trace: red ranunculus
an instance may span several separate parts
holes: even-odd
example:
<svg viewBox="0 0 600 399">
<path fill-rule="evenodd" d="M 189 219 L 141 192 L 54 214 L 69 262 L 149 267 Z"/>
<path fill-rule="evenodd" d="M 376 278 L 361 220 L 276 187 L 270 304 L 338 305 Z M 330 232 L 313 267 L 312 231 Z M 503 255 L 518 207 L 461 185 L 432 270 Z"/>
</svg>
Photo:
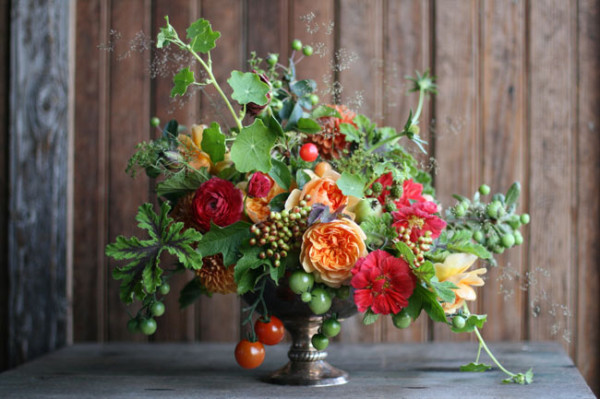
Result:
<svg viewBox="0 0 600 399">
<path fill-rule="evenodd" d="M 410 203 L 419 202 L 426 202 L 427 200 L 422 195 L 423 186 L 421 184 L 413 182 L 412 178 L 403 182 L 403 190 L 401 198 L 395 202 L 397 207 L 399 208 L 412 205 Z"/>
<path fill-rule="evenodd" d="M 354 299 L 360 313 L 370 308 L 375 314 L 397 314 L 400 310 L 408 305 L 408 299 L 412 295 L 415 285 L 415 279 L 407 262 L 400 258 L 397 258 L 382 250 L 377 250 L 358 260 L 352 270 L 353 277 L 350 284 L 355 288 Z"/>
<path fill-rule="evenodd" d="M 417 242 L 419 237 L 423 236 L 425 232 L 430 231 L 434 239 L 438 237 L 446 226 L 446 222 L 433 214 L 437 212 L 437 205 L 433 202 L 427 201 L 425 202 L 416 202 L 408 206 L 403 207 L 392 213 L 394 220 L 393 226 L 397 228 L 404 227 L 411 230 L 410 236 L 411 242 Z"/>
<path fill-rule="evenodd" d="M 261 172 L 255 172 L 252 176 L 249 182 L 248 187 L 248 196 L 255 198 L 262 198 L 266 197 L 269 193 L 273 185 L 273 181 L 266 175 Z"/>
<path fill-rule="evenodd" d="M 241 190 L 237 188 L 229 181 L 214 177 L 203 183 L 196 191 L 192 204 L 194 221 L 199 225 L 203 232 L 209 231 L 211 222 L 217 225 L 223 227 L 230 225 L 240 220 L 243 210 L 243 194 Z"/>
</svg>

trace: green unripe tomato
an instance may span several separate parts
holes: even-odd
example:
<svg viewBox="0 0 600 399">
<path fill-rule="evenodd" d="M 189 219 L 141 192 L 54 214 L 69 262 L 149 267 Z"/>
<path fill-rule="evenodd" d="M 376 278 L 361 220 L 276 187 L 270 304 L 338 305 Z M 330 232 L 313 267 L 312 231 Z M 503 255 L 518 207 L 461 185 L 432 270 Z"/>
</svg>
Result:
<svg viewBox="0 0 600 399">
<path fill-rule="evenodd" d="M 140 332 L 138 319 L 134 318 L 135 319 L 130 319 L 127 324 L 127 326 L 128 330 L 132 333 L 136 333 Z"/>
<path fill-rule="evenodd" d="M 170 291 L 170 286 L 167 282 L 163 282 L 161 286 L 159 288 L 159 293 L 162 295 L 167 295 Z"/>
<path fill-rule="evenodd" d="M 296 270 L 290 275 L 289 280 L 289 286 L 292 291 L 297 294 L 301 294 L 310 291 L 312 288 L 314 283 L 314 279 L 313 275 L 306 272 L 302 270 Z"/>
<path fill-rule="evenodd" d="M 302 48 L 302 42 L 298 39 L 294 39 L 291 44 L 292 49 L 298 51 L 300 51 Z"/>
<path fill-rule="evenodd" d="M 506 248 L 509 248 L 515 245 L 515 240 L 514 235 L 510 233 L 507 233 L 502 236 L 501 241 L 502 245 Z"/>
<path fill-rule="evenodd" d="M 523 238 L 522 234 L 518 231 L 513 232 L 514 240 L 515 245 L 521 245 L 523 242 Z"/>
<path fill-rule="evenodd" d="M 162 316 L 165 312 L 165 305 L 161 302 L 154 302 L 151 307 L 150 310 L 152 314 L 156 317 L 158 317 Z"/>
<path fill-rule="evenodd" d="M 475 233 L 474 231 L 473 238 L 474 240 L 480 243 L 484 241 L 485 237 L 483 233 L 480 231 L 476 231 Z"/>
<path fill-rule="evenodd" d="M 341 330 L 341 326 L 340 322 L 335 319 L 328 319 L 323 322 L 323 324 L 321 328 L 322 332 L 326 337 L 331 338 L 337 336 Z"/>
<path fill-rule="evenodd" d="M 327 348 L 329 344 L 329 339 L 323 334 L 316 334 L 312 337 L 311 342 L 313 346 L 313 347 L 319 351 L 321 351 Z"/>
<path fill-rule="evenodd" d="M 301 294 L 301 298 L 302 302 L 306 303 L 310 302 L 312 298 L 312 294 L 309 292 L 304 292 Z"/>
<path fill-rule="evenodd" d="M 314 94 L 311 94 L 309 97 L 309 98 L 311 105 L 315 106 L 316 105 L 319 103 L 319 99 L 318 95 Z"/>
<path fill-rule="evenodd" d="M 489 205 L 488 203 L 486 210 L 487 214 L 490 218 L 497 219 L 499 216 L 499 211 L 501 207 L 502 209 L 502 204 L 498 201 L 492 201 Z"/>
<path fill-rule="evenodd" d="M 154 334 L 157 328 L 157 325 L 155 320 L 151 318 L 146 318 L 148 319 L 143 319 L 140 323 L 140 329 L 144 335 L 150 335 Z"/>
<path fill-rule="evenodd" d="M 490 187 L 488 185 L 484 184 L 482 184 L 479 188 L 478 190 L 481 195 L 488 195 L 490 192 Z"/>
<path fill-rule="evenodd" d="M 528 224 L 530 222 L 530 218 L 529 214 L 525 213 L 520 216 L 520 220 L 522 224 Z"/>
<path fill-rule="evenodd" d="M 355 221 L 359 224 L 366 219 L 371 216 L 375 216 L 380 217 L 382 214 L 382 208 L 380 203 L 377 199 L 373 198 L 366 198 L 360 200 L 352 211 L 355 213 Z"/>
<path fill-rule="evenodd" d="M 392 320 L 395 327 L 401 329 L 403 329 L 409 327 L 411 323 L 411 318 L 408 314 L 404 308 L 400 312 L 392 316 Z"/>
<path fill-rule="evenodd" d="M 273 66 L 278 62 L 278 54 L 272 54 L 274 53 L 267 55 L 266 61 L 268 65 Z"/>
<path fill-rule="evenodd" d="M 452 324 L 454 328 L 460 329 L 464 328 L 466 324 L 466 320 L 463 316 L 459 315 L 456 315 L 452 320 Z"/>
<path fill-rule="evenodd" d="M 305 45 L 302 50 L 303 54 L 306 56 L 311 56 L 313 54 L 313 50 L 312 46 L 308 45 Z"/>
<path fill-rule="evenodd" d="M 157 116 L 151 118 L 150 123 L 152 127 L 158 127 L 160 124 L 160 120 Z"/>
<path fill-rule="evenodd" d="M 309 307 L 313 313 L 318 315 L 326 313 L 331 307 L 332 302 L 332 298 L 324 289 L 320 288 L 316 288 L 311 291 L 312 297 L 309 303 Z"/>
</svg>

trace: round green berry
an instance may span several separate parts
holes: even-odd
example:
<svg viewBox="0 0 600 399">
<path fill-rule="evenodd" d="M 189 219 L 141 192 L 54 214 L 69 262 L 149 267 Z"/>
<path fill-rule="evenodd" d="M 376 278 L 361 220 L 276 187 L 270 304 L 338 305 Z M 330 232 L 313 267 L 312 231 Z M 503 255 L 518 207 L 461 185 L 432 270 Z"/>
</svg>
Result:
<svg viewBox="0 0 600 399">
<path fill-rule="evenodd" d="M 478 190 L 481 195 L 488 195 L 490 192 L 490 187 L 488 185 L 484 184 L 482 184 L 479 188 Z"/>
<path fill-rule="evenodd" d="M 157 328 L 157 325 L 155 320 L 151 318 L 143 319 L 140 323 L 140 329 L 144 335 L 150 335 L 154 334 Z"/>
<path fill-rule="evenodd" d="M 381 183 L 379 182 L 375 182 L 372 186 L 372 190 L 375 195 L 378 195 L 382 193 L 383 189 L 383 187 Z"/>
<path fill-rule="evenodd" d="M 497 219 L 499 216 L 499 211 L 501 207 L 502 209 L 502 204 L 498 201 L 494 201 L 487 205 L 486 210 L 487 214 L 490 218 Z"/>
<path fill-rule="evenodd" d="M 319 351 L 321 351 L 327 348 L 329 344 L 329 339 L 323 334 L 318 333 L 314 335 L 311 340 L 313 347 Z"/>
<path fill-rule="evenodd" d="M 485 237 L 483 233 L 480 231 L 476 231 L 473 235 L 473 239 L 478 242 L 480 243 L 484 241 Z"/>
<path fill-rule="evenodd" d="M 521 245 L 523 242 L 523 238 L 522 234 L 518 231 L 516 231 L 513 233 L 514 239 L 514 244 L 517 245 Z"/>
<path fill-rule="evenodd" d="M 322 326 L 321 328 L 324 335 L 329 338 L 337 336 L 341 330 L 341 326 L 340 322 L 335 319 L 331 318 L 324 321 Z"/>
<path fill-rule="evenodd" d="M 158 127 L 160 124 L 160 120 L 157 116 L 151 118 L 150 123 L 152 127 Z"/>
<path fill-rule="evenodd" d="M 306 303 L 310 302 L 312 298 L 312 294 L 309 292 L 304 292 L 301 294 L 301 298 L 302 302 Z"/>
<path fill-rule="evenodd" d="M 462 203 L 460 203 L 454 208 L 454 212 L 457 218 L 458 217 L 462 217 L 466 214 L 466 210 L 467 210 Z"/>
<path fill-rule="evenodd" d="M 501 254 L 505 251 L 505 247 L 501 245 L 493 245 L 491 249 L 492 249 L 493 252 L 497 254 Z"/>
<path fill-rule="evenodd" d="M 266 61 L 268 65 L 273 66 L 278 62 L 278 55 L 272 53 L 267 56 Z"/>
<path fill-rule="evenodd" d="M 312 94 L 309 96 L 309 100 L 311 104 L 311 105 L 315 106 L 316 105 L 319 103 L 319 99 L 318 95 L 314 94 Z"/>
<path fill-rule="evenodd" d="M 294 39 L 291 44 L 292 49 L 298 51 L 300 51 L 302 48 L 302 42 L 298 39 Z"/>
<path fill-rule="evenodd" d="M 308 45 L 305 45 L 302 50 L 303 54 L 306 56 L 311 56 L 313 54 L 313 50 L 312 46 Z"/>
<path fill-rule="evenodd" d="M 525 213 L 520 216 L 520 220 L 522 224 L 528 224 L 530 222 L 530 218 L 529 214 Z"/>
<path fill-rule="evenodd" d="M 403 329 L 409 327 L 411 323 L 411 318 L 408 314 L 404 308 L 400 312 L 392 316 L 392 320 L 395 327 L 401 329 Z"/>
<path fill-rule="evenodd" d="M 158 317 L 162 316 L 165 312 L 165 305 L 161 302 L 154 302 L 151 307 L 150 310 L 153 316 Z"/>
<path fill-rule="evenodd" d="M 452 320 L 452 324 L 454 328 L 460 329 L 464 328 L 466 324 L 466 320 L 463 316 L 459 315 L 456 315 Z"/>
<path fill-rule="evenodd" d="M 276 80 L 272 82 L 272 87 L 278 89 L 276 88 L 281 88 L 283 84 L 281 80 Z"/>
<path fill-rule="evenodd" d="M 159 293 L 162 295 L 167 295 L 170 291 L 170 286 L 167 282 L 163 282 L 161 286 L 159 288 Z"/>
<path fill-rule="evenodd" d="M 503 235 L 501 239 L 502 244 L 505 248 L 509 248 L 515 245 L 515 240 L 514 235 L 510 233 L 507 233 Z"/>
</svg>

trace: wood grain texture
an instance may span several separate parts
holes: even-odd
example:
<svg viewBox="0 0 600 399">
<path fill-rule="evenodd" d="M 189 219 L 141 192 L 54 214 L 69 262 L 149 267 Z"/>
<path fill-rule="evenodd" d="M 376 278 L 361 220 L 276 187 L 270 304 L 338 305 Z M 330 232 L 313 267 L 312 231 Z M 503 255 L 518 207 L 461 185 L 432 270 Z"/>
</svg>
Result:
<svg viewBox="0 0 600 399">
<path fill-rule="evenodd" d="M 13 2 L 11 21 L 11 51 L 9 165 L 8 276 L 9 333 L 8 338 L 9 362 L 12 366 L 66 344 L 67 336 L 67 289 L 66 285 L 67 231 L 67 169 L 69 117 L 68 113 L 69 69 L 69 2 L 53 2 L 45 5 L 35 1 Z"/>
<path fill-rule="evenodd" d="M 10 2 L 1 2 L 0 7 L 0 130 L 0 371 L 8 368 L 8 269 L 8 211 L 9 159 L 9 138 L 8 134 L 9 118 L 9 105 L 8 98 L 10 77 L 9 73 L 10 37 Z"/>
<path fill-rule="evenodd" d="M 420 1 L 384 1 L 383 19 L 384 35 L 383 63 L 384 67 L 383 86 L 383 99 L 384 125 L 401 129 L 405 124 L 411 109 L 416 111 L 418 99 L 418 93 L 408 94 L 412 83 L 405 79 L 405 75 L 414 75 L 415 71 L 422 72 L 433 67 L 431 58 L 432 48 L 432 32 L 431 3 L 426 0 Z M 407 329 L 400 330 L 393 326 L 391 320 L 384 321 L 382 325 L 382 338 L 383 342 L 392 341 L 420 341 L 427 340 L 428 334 L 428 323 L 426 317 L 421 317 Z M 423 109 L 420 123 L 421 135 L 428 142 L 431 136 L 429 131 L 432 113 L 432 102 L 429 96 Z M 428 167 L 431 154 L 425 155 L 415 146 L 405 141 L 408 151 L 418 159 L 424 169 Z"/>
<path fill-rule="evenodd" d="M 338 44 L 335 55 L 335 72 L 340 84 L 339 102 L 347 106 L 353 111 L 365 114 L 374 121 L 381 122 L 383 118 L 382 95 L 383 87 L 383 30 L 381 22 L 383 14 L 383 0 L 368 2 L 357 0 L 345 0 L 339 2 Z M 345 321 L 341 334 L 341 341 L 346 342 L 376 342 L 381 341 L 384 320 L 378 320 L 374 325 L 364 326 L 360 315 Z"/>
<path fill-rule="evenodd" d="M 596 0 L 581 0 L 578 5 L 578 23 L 578 91 L 577 140 L 577 174 L 577 268 L 578 272 L 577 291 L 577 309 L 576 362 L 579 369 L 594 392 L 600 395 L 600 381 L 597 377 L 600 373 L 600 344 L 597 333 L 600 329 L 600 308 L 597 303 L 600 290 L 600 249 L 598 245 L 600 238 L 598 223 L 600 219 L 600 186 L 597 181 L 600 174 L 600 92 L 600 15 L 600 2 Z"/>
<path fill-rule="evenodd" d="M 489 184 L 493 192 L 505 192 L 515 180 L 524 183 L 525 173 L 525 157 L 527 145 L 525 130 L 525 96 L 526 92 L 525 81 L 525 2 L 490 1 L 480 2 L 481 34 L 480 57 L 481 84 L 480 117 L 482 183 Z M 483 330 L 486 338 L 490 340 L 517 340 L 523 338 L 523 327 L 524 317 L 519 317 L 526 306 L 525 296 L 522 288 L 524 276 L 523 247 L 516 247 L 497 257 L 499 267 L 489 267 L 485 287 L 479 290 L 479 311 L 490 316 Z M 521 206 L 517 209 L 522 212 L 527 210 L 526 195 L 520 198 Z"/>
<path fill-rule="evenodd" d="M 574 215 L 575 207 L 575 173 L 574 162 L 576 143 L 575 137 L 576 111 L 576 72 L 575 49 L 576 3 L 557 1 L 536 1 L 530 3 L 529 62 L 529 116 L 530 164 L 529 191 L 531 220 L 529 246 L 529 278 L 532 283 L 529 289 L 529 338 L 536 340 L 545 339 L 562 339 L 572 354 L 574 325 L 576 270 L 574 248 L 576 235 Z"/>
<path fill-rule="evenodd" d="M 141 175 L 134 180 L 127 176 L 124 171 L 137 143 L 149 139 L 150 101 L 150 87 L 149 76 L 144 72 L 149 62 L 149 51 L 143 51 L 150 30 L 151 12 L 149 0 L 115 1 L 109 11 L 110 19 L 110 26 L 120 37 L 112 36 L 115 40 L 110 59 L 110 86 L 108 94 L 110 100 L 108 104 L 109 112 L 107 116 L 109 138 L 107 158 L 108 170 L 107 210 L 108 226 L 108 242 L 113 242 L 117 235 L 130 236 L 138 232 L 134 219 L 138 208 L 141 204 L 150 200 L 148 179 Z M 110 276 L 117 263 L 111 260 L 105 268 L 106 288 L 105 296 L 106 304 L 106 336 L 108 340 L 138 340 L 145 341 L 146 337 L 139 334 L 133 335 L 127 331 L 126 324 L 129 319 L 126 308 L 119 300 L 119 283 Z M 134 314 L 136 309 L 130 309 Z"/>
<path fill-rule="evenodd" d="M 281 345 L 270 348 L 263 365 L 257 369 L 245 370 L 236 365 L 232 355 L 234 344 L 183 344 L 137 345 L 114 343 L 102 345 L 82 344 L 69 347 L 23 367 L 0 375 L 0 395 L 4 398 L 17 399 L 49 396 L 54 397 L 68 396 L 87 399 L 98 398 L 176 398 L 207 397 L 237 399 L 258 398 L 369 398 L 505 398 L 536 399 L 541 398 L 590 399 L 595 397 L 559 344 L 551 343 L 500 343 L 492 345 L 492 350 L 499 355 L 510 369 L 532 365 L 537 374 L 533 384 L 525 386 L 500 384 L 503 374 L 497 370 L 484 373 L 463 373 L 458 371 L 459 366 L 470 360 L 476 345 L 469 343 L 438 343 L 403 345 L 387 344 L 363 345 L 333 344 L 329 349 L 328 362 L 349 372 L 350 382 L 341 386 L 324 388 L 280 386 L 267 384 L 258 380 L 285 363 L 287 347 Z"/>
<path fill-rule="evenodd" d="M 435 73 L 438 77 L 439 95 L 435 97 L 435 155 L 437 168 L 434 179 L 437 196 L 444 208 L 452 206 L 457 202 L 450 196 L 455 193 L 470 197 L 481 182 L 480 169 L 481 162 L 479 126 L 478 114 L 479 110 L 479 26 L 477 1 L 437 1 L 435 7 Z M 469 339 L 469 334 L 453 334 L 446 325 L 435 323 L 433 334 L 434 340 L 462 340 Z M 472 311 L 477 309 L 471 304 Z"/>
</svg>

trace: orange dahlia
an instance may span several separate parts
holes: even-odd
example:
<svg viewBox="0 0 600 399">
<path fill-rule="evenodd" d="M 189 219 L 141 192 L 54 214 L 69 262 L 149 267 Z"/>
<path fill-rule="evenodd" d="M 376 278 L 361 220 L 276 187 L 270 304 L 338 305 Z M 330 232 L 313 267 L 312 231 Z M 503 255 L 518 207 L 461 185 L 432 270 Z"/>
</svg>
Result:
<svg viewBox="0 0 600 399">
<path fill-rule="evenodd" d="M 234 280 L 234 269 L 233 265 L 229 267 L 225 267 L 223 263 L 223 258 L 222 254 L 217 254 L 212 256 L 204 257 L 202 268 L 196 271 L 197 276 L 199 277 L 203 285 L 209 292 L 213 293 L 228 294 L 237 292 L 237 286 Z"/>
<path fill-rule="evenodd" d="M 319 149 L 319 152 L 322 158 L 328 160 L 333 158 L 338 159 L 345 151 L 349 149 L 350 143 L 345 140 L 345 135 L 340 132 L 340 124 L 344 123 L 348 123 L 356 126 L 353 121 L 356 114 L 343 105 L 329 105 L 329 107 L 336 109 L 342 117 L 340 118 L 332 116 L 319 118 L 319 122 L 322 128 L 321 132 L 307 136 L 306 142 L 314 143 Z"/>
<path fill-rule="evenodd" d="M 200 226 L 195 222 L 193 208 L 192 204 L 195 196 L 195 192 L 190 192 L 192 193 L 187 194 L 179 199 L 171 212 L 171 217 L 176 221 L 184 223 L 185 229 L 192 228 L 201 231 Z"/>
</svg>

